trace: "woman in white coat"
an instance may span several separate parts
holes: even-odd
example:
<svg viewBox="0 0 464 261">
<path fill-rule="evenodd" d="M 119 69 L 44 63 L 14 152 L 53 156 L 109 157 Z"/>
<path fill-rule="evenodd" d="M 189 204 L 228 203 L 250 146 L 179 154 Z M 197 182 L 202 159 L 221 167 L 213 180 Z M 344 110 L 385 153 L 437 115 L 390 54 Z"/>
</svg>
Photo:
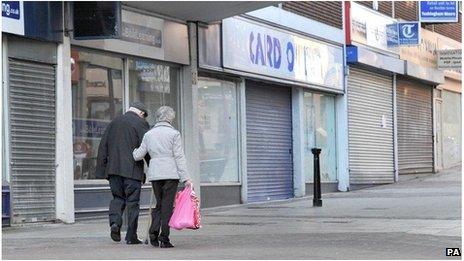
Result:
<svg viewBox="0 0 464 261">
<path fill-rule="evenodd" d="M 155 116 L 157 122 L 154 127 L 145 134 L 140 147 L 133 151 L 133 156 L 136 161 L 143 159 L 147 152 L 151 158 L 148 169 L 147 180 L 151 181 L 156 200 L 156 207 L 152 212 L 152 222 L 149 231 L 150 243 L 154 246 L 159 246 L 163 248 L 168 248 L 173 247 L 169 240 L 170 228 L 168 224 L 173 212 L 173 205 L 179 181 L 184 182 L 186 186 L 192 186 L 187 170 L 186 161 L 182 145 L 180 132 L 171 125 L 175 117 L 175 112 L 170 106 L 162 106 L 156 111 Z"/>
</svg>

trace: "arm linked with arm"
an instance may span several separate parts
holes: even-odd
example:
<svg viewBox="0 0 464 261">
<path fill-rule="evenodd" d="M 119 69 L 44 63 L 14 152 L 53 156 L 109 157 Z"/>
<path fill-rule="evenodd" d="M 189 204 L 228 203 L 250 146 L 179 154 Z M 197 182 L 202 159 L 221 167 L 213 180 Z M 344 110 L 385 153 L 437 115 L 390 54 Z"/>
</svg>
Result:
<svg viewBox="0 0 464 261">
<path fill-rule="evenodd" d="M 146 140 L 146 136 L 144 136 L 144 137 L 139 148 L 136 148 L 133 152 L 133 157 L 135 161 L 139 161 L 145 158 L 146 156 L 148 151 L 147 148 Z M 147 163 L 148 165 L 148 162 Z"/>
</svg>

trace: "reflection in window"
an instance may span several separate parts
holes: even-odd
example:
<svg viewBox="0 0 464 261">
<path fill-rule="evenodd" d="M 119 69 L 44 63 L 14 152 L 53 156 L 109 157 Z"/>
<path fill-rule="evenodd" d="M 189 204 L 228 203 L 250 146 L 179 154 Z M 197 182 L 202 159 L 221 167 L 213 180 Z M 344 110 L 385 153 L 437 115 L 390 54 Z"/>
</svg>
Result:
<svg viewBox="0 0 464 261">
<path fill-rule="evenodd" d="M 200 159 L 201 183 L 234 182 L 238 182 L 238 140 L 237 136 L 238 132 L 237 117 L 237 103 L 236 88 L 235 83 L 206 78 L 201 78 L 198 83 L 198 112 Z"/>
<path fill-rule="evenodd" d="M 304 95 L 304 123 L 305 127 L 304 132 L 304 158 L 306 181 L 311 183 L 313 179 L 313 156 L 311 149 L 315 147 L 322 149 L 320 159 L 321 181 L 337 181 L 336 164 L 335 108 L 335 97 L 330 95 L 322 94 L 317 94 L 306 92 Z"/>
<path fill-rule="evenodd" d="M 138 60 L 129 59 L 129 83 L 130 101 L 140 101 L 146 105 L 149 115 L 147 119 L 151 127 L 156 123 L 154 115 L 158 108 L 165 105 L 170 106 L 176 111 L 176 122 L 173 124 L 177 129 L 180 125 L 180 113 L 178 110 L 178 80 L 179 74 L 177 68 L 164 65 L 144 60 Z"/>
<path fill-rule="evenodd" d="M 99 144 L 104 131 L 111 120 L 117 116 L 122 114 L 123 109 L 122 104 L 123 86 L 122 73 L 123 63 L 122 59 L 116 58 L 109 56 L 75 50 L 73 49 L 71 53 L 72 59 L 72 97 L 73 119 L 73 141 L 74 177 L 76 180 L 87 179 L 95 179 L 95 174 L 96 160 Z"/>
</svg>

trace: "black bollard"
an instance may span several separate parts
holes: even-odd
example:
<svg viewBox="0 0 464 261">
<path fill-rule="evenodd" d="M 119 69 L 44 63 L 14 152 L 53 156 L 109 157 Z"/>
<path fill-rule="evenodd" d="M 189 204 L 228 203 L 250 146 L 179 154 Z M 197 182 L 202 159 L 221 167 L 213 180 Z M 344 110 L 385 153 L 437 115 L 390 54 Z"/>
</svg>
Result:
<svg viewBox="0 0 464 261">
<path fill-rule="evenodd" d="M 314 156 L 314 182 L 313 180 L 314 186 L 314 190 L 313 207 L 322 207 L 321 191 L 320 174 L 320 157 L 321 149 L 315 148 L 311 150 Z"/>
</svg>

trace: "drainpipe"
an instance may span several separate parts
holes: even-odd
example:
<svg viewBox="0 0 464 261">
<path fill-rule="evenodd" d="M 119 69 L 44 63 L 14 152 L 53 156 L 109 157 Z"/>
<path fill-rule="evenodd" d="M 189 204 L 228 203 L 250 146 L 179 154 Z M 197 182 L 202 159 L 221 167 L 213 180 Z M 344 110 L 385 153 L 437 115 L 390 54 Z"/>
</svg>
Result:
<svg viewBox="0 0 464 261">
<path fill-rule="evenodd" d="M 394 145 L 394 181 L 397 182 L 399 181 L 398 158 L 398 141 L 397 120 L 397 94 L 396 90 L 397 90 L 396 86 L 397 82 L 397 77 L 396 73 L 394 74 L 393 75 L 393 127 L 394 141 L 393 139 Z"/>
</svg>

